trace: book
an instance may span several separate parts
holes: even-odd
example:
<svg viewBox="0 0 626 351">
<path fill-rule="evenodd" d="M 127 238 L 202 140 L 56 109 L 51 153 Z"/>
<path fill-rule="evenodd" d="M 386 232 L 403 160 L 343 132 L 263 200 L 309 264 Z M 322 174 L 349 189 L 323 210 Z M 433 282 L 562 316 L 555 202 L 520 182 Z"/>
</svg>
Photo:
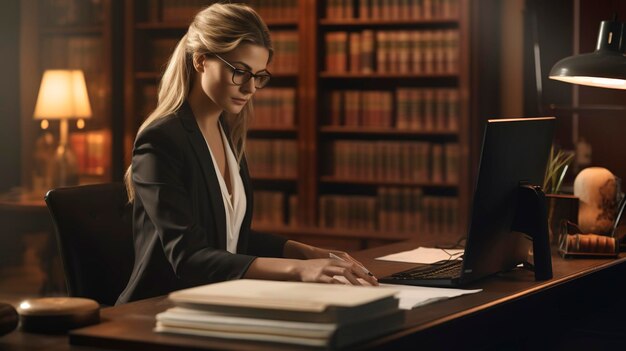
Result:
<svg viewBox="0 0 626 351">
<path fill-rule="evenodd" d="M 386 314 L 397 309 L 398 301 L 395 297 L 396 289 L 373 287 L 360 287 L 329 284 L 240 279 L 186 289 L 170 293 L 169 299 L 178 307 L 225 314 L 245 318 L 267 318 L 277 320 L 336 323 L 341 324 Z"/>
<path fill-rule="evenodd" d="M 403 312 L 397 309 L 384 315 L 369 319 L 357 320 L 347 324 L 333 323 L 319 323 L 288 321 L 260 318 L 252 318 L 233 316 L 226 314 L 180 308 L 171 308 L 157 315 L 156 332 L 172 333 L 230 339 L 265 341 L 313 346 L 320 346 L 343 347 L 351 344 L 380 336 L 397 329 L 403 324 L 404 318 Z"/>
</svg>

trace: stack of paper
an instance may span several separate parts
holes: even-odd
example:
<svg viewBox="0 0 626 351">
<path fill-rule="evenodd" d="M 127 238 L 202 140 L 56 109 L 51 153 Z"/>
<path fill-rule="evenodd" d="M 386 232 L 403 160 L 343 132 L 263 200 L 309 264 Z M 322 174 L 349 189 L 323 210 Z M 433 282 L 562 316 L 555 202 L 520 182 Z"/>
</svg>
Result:
<svg viewBox="0 0 626 351">
<path fill-rule="evenodd" d="M 341 285 L 253 280 L 242 279 L 192 288 L 171 293 L 169 297 L 177 306 L 157 315 L 156 332 L 162 332 L 232 339 L 265 341 L 324 347 L 341 347 L 380 336 L 399 328 L 404 323 L 404 315 L 398 307 L 397 290 L 392 288 L 370 287 L 360 287 Z"/>
</svg>

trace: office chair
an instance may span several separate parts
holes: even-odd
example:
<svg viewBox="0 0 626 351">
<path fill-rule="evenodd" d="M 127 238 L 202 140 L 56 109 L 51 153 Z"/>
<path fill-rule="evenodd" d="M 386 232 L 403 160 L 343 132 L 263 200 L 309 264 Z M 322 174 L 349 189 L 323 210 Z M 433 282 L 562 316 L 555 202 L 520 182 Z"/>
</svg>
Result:
<svg viewBox="0 0 626 351">
<path fill-rule="evenodd" d="M 45 196 L 45 200 L 52 217 L 65 274 L 69 296 L 87 297 L 95 300 L 102 305 L 114 305 L 119 295 L 126 286 L 134 264 L 134 255 L 132 231 L 132 207 L 129 203 L 123 183 L 108 183 L 51 189 Z"/>
</svg>

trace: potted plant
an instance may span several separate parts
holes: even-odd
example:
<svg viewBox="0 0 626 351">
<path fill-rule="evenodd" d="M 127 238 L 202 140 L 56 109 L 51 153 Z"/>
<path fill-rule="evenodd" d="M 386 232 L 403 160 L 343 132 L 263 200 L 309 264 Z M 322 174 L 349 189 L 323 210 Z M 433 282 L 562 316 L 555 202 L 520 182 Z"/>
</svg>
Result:
<svg viewBox="0 0 626 351">
<path fill-rule="evenodd" d="M 561 150 L 556 151 L 554 145 L 550 149 L 550 154 L 544 178 L 543 188 L 546 195 L 548 214 L 548 226 L 551 243 L 558 244 L 558 237 L 557 235 L 560 223 L 564 220 L 577 221 L 578 209 L 578 199 L 572 195 L 566 195 L 560 194 L 561 187 L 566 174 L 573 159 L 574 153 Z"/>
</svg>

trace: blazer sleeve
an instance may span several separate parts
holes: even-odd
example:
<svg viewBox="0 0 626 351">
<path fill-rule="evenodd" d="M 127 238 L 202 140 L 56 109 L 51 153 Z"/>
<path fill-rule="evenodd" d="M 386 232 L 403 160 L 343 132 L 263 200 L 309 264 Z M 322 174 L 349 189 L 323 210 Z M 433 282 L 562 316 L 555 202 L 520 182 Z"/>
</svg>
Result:
<svg viewBox="0 0 626 351">
<path fill-rule="evenodd" d="M 287 240 L 288 239 L 267 233 L 250 230 L 250 233 L 248 245 L 248 254 L 255 256 L 266 257 L 278 257 L 280 258 L 284 257 L 284 246 Z"/>
<path fill-rule="evenodd" d="M 186 158 L 180 146 L 185 140 L 177 141 L 163 129 L 155 128 L 148 128 L 141 133 L 136 142 L 132 160 L 132 180 L 135 188 L 136 200 L 140 200 L 150 221 L 154 224 L 154 229 L 160 240 L 166 258 L 169 262 L 176 276 L 184 282 L 200 284 L 241 278 L 256 257 L 240 254 L 232 254 L 227 251 L 209 247 L 207 239 L 207 228 L 203 228 L 194 218 L 191 199 L 183 183 L 183 163 Z"/>
</svg>

